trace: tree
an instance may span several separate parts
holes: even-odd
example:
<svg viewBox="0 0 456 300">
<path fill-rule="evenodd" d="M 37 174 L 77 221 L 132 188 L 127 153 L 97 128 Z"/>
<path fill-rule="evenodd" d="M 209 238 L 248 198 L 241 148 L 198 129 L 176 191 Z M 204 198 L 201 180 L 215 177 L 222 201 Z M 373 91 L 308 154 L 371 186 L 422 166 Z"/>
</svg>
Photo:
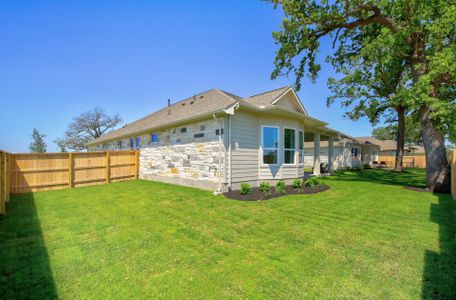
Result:
<svg viewBox="0 0 456 300">
<path fill-rule="evenodd" d="M 54 141 L 62 151 L 67 149 L 75 151 L 80 151 L 85 149 L 85 145 L 92 140 L 114 129 L 121 121 L 120 115 L 108 116 L 103 109 L 97 107 L 92 111 L 87 111 L 74 118 L 65 133 L 63 138 L 60 138 Z"/>
<path fill-rule="evenodd" d="M 422 132 L 421 125 L 417 119 L 410 115 L 405 117 L 405 139 L 404 137 L 405 144 L 413 144 L 422 145 Z M 396 120 L 390 120 L 388 126 L 382 127 L 378 127 L 373 129 L 372 134 L 375 137 L 382 140 L 397 140 L 397 136 L 398 126 Z"/>
<path fill-rule="evenodd" d="M 53 142 L 56 143 L 61 153 L 63 153 L 67 152 L 66 147 L 66 141 L 62 139 L 58 139 Z"/>
<path fill-rule="evenodd" d="M 382 104 L 386 104 L 385 109 L 404 108 L 404 114 L 398 114 L 398 119 L 404 119 L 407 112 L 418 115 L 423 131 L 422 136 L 426 154 L 427 187 L 436 192 L 448 192 L 450 188 L 450 168 L 445 154 L 444 131 L 455 127 L 456 119 L 455 87 L 456 79 L 456 28 L 453 23 L 456 18 L 456 7 L 454 1 L 437 0 L 433 1 L 383 1 L 337 0 L 333 1 L 273 0 L 276 8 L 280 3 L 286 16 L 283 20 L 281 31 L 272 34 L 280 48 L 276 54 L 275 69 L 272 74 L 272 78 L 293 73 L 296 77 L 295 87 L 299 89 L 302 77 L 306 75 L 315 80 L 320 69 L 316 59 L 320 46 L 320 40 L 324 37 L 333 38 L 333 48 L 337 48 L 327 59 L 338 72 L 344 74 L 343 78 L 329 82 L 333 95 L 329 100 L 329 104 L 336 99 L 342 99 L 342 105 L 349 107 L 355 105 L 352 112 L 361 116 L 366 114 L 373 108 L 383 108 Z M 388 72 L 393 80 L 388 86 L 393 87 L 395 82 L 399 83 L 395 88 L 384 90 L 380 96 L 374 78 L 383 78 L 386 83 Z M 405 122 L 399 123 L 400 133 Z M 390 93 L 393 97 L 385 97 Z M 344 84 L 348 91 L 343 90 Z"/>
<path fill-rule="evenodd" d="M 34 127 L 32 134 L 32 143 L 30 143 L 29 148 L 30 152 L 37 153 L 45 153 L 46 151 L 47 146 L 44 140 L 45 136 L 45 135 L 39 133 L 39 131 L 35 128 Z"/>
</svg>

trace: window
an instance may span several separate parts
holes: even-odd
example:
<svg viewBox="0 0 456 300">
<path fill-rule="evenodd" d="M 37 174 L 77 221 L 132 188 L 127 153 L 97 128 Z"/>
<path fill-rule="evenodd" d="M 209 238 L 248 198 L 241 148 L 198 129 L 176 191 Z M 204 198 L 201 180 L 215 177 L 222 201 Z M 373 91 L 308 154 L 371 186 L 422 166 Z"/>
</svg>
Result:
<svg viewBox="0 0 456 300">
<path fill-rule="evenodd" d="M 180 129 L 181 134 L 182 133 L 186 133 L 187 129 L 188 128 L 184 127 Z"/>
<path fill-rule="evenodd" d="M 198 134 L 194 134 L 194 138 L 200 138 L 204 137 L 204 133 L 196 133 Z"/>
<path fill-rule="evenodd" d="M 139 149 L 141 146 L 141 141 L 140 137 L 136 137 L 135 143 L 136 149 Z"/>
<path fill-rule="evenodd" d="M 263 159 L 263 164 L 278 164 L 278 156 L 279 136 L 279 132 L 277 127 L 262 127 L 262 137 Z"/>
<path fill-rule="evenodd" d="M 358 153 L 358 148 L 352 148 L 351 151 L 352 157 L 356 159 L 358 157 L 359 151 Z"/>
<path fill-rule="evenodd" d="M 134 149 L 134 138 L 130 138 L 130 149 Z"/>
<path fill-rule="evenodd" d="M 159 138 L 158 133 L 152 133 L 151 136 L 151 143 L 153 144 L 157 144 L 159 142 Z"/>
<path fill-rule="evenodd" d="M 206 130 L 206 126 L 205 125 L 201 125 L 200 127 L 200 131 L 205 131 Z"/>
<path fill-rule="evenodd" d="M 303 164 L 304 154 L 304 133 L 301 131 L 299 131 L 299 163 L 302 164 Z"/>
<path fill-rule="evenodd" d="M 123 147 L 123 145 L 122 141 L 118 141 L 118 145 L 117 145 L 119 150 L 121 150 Z"/>
<path fill-rule="evenodd" d="M 217 136 L 220 135 L 220 129 L 216 129 L 215 133 Z M 222 127 L 221 132 L 222 136 L 224 134 L 224 130 Z"/>
<path fill-rule="evenodd" d="M 296 142 L 295 131 L 294 129 L 286 128 L 284 130 L 284 163 L 287 164 L 294 164 L 295 162 L 295 151 L 296 147 L 295 142 Z"/>
</svg>

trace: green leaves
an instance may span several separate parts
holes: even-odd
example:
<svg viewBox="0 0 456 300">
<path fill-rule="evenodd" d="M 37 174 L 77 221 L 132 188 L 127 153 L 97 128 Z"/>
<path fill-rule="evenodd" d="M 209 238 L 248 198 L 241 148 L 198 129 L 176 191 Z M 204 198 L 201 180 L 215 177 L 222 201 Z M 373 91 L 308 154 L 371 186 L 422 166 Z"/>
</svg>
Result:
<svg viewBox="0 0 456 300">
<path fill-rule="evenodd" d="M 321 38 L 328 37 L 333 39 L 334 52 L 326 59 L 342 77 L 328 79 L 328 85 L 332 94 L 327 100 L 328 106 L 337 101 L 347 109 L 346 116 L 354 120 L 365 116 L 373 123 L 378 122 L 385 112 L 400 106 L 411 112 L 418 112 L 422 106 L 432 107 L 432 118 L 448 133 L 449 123 L 456 123 L 455 113 L 456 77 L 456 27 L 454 23 L 456 16 L 456 6 L 454 1 L 369 1 L 325 1 L 274 0 L 273 3 L 280 4 L 286 16 L 283 20 L 281 31 L 275 32 L 273 36 L 279 48 L 274 62 L 275 68 L 272 74 L 273 79 L 279 76 L 292 74 L 296 77 L 295 88 L 300 89 L 302 78 L 307 77 L 315 81 L 321 68 L 316 58 L 319 51 Z"/>
</svg>

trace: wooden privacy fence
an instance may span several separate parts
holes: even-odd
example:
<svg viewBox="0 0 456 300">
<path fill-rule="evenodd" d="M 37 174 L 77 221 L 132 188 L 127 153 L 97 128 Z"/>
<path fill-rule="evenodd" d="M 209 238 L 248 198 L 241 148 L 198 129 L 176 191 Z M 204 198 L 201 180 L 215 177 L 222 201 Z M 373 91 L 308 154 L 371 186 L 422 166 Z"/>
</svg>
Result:
<svg viewBox="0 0 456 300">
<path fill-rule="evenodd" d="M 84 152 L 72 153 L 10 154 L 10 193 L 19 193 L 62 189 L 107 183 L 138 178 L 138 150 L 128 150 L 126 151 Z"/>
<path fill-rule="evenodd" d="M 453 150 L 451 153 L 450 157 L 451 173 L 451 187 L 453 199 L 456 200 L 456 150 Z"/>
<path fill-rule="evenodd" d="M 426 162 L 425 155 L 416 155 L 414 156 L 403 156 L 403 166 L 407 168 L 426 168 Z M 395 162 L 395 156 L 381 156 L 380 155 L 379 160 L 380 163 L 385 162 L 387 167 L 392 168 L 394 168 Z"/>
<path fill-rule="evenodd" d="M 10 190 L 10 153 L 5 152 L 0 150 L 0 215 L 5 214 L 6 210 L 6 204 L 9 200 Z"/>
</svg>

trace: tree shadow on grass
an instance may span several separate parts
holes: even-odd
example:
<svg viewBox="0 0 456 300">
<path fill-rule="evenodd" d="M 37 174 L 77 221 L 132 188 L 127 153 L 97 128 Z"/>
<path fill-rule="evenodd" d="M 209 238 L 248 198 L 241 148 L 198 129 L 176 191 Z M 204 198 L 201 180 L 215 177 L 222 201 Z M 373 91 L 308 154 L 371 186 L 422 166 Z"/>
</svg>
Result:
<svg viewBox="0 0 456 300">
<path fill-rule="evenodd" d="M 49 259 L 42 233 L 39 218 L 36 209 L 33 194 L 29 194 L 13 195 L 7 206 L 7 214 L 4 216 L 0 216 L 0 299 L 54 299 L 58 297 L 53 278 Z"/>
<path fill-rule="evenodd" d="M 426 250 L 424 257 L 424 264 L 422 290 L 422 299 L 456 299 L 456 202 L 452 199 L 451 195 L 436 194 L 439 200 L 439 204 L 431 204 L 430 211 L 430 220 L 439 225 L 439 252 Z"/>
<path fill-rule="evenodd" d="M 392 185 L 409 186 L 413 187 L 426 188 L 426 176 L 424 170 L 416 169 L 407 169 L 402 172 L 396 172 L 391 170 L 369 169 L 364 170 L 356 171 L 346 171 L 336 172 L 335 176 L 327 177 L 331 180 L 340 181 L 358 181 L 378 183 Z"/>
</svg>

